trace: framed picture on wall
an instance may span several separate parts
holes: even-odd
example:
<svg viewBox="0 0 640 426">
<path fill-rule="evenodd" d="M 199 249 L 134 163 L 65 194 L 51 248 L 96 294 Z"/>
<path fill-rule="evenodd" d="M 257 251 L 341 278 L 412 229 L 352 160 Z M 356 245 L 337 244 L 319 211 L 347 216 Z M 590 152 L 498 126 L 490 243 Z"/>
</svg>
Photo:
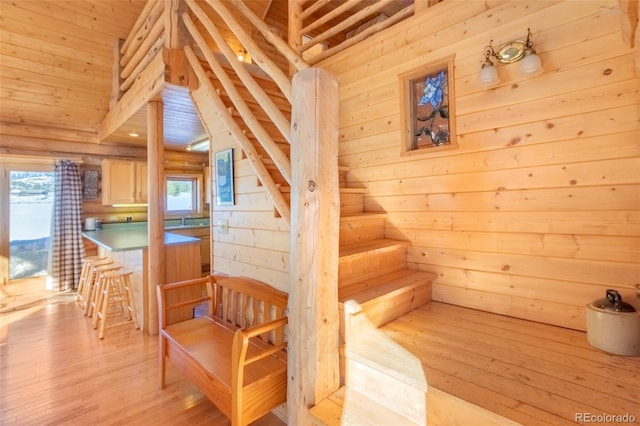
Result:
<svg viewBox="0 0 640 426">
<path fill-rule="evenodd" d="M 456 147 L 454 79 L 453 73 L 454 67 L 454 58 L 450 57 L 426 66 L 422 66 L 407 73 L 400 75 L 400 91 L 402 118 L 402 152 L 430 152 L 434 150 L 448 149 Z"/>
<path fill-rule="evenodd" d="M 215 170 L 216 192 L 216 204 L 221 206 L 226 205 L 234 205 L 234 180 L 233 157 L 233 148 L 215 152 Z"/>
</svg>

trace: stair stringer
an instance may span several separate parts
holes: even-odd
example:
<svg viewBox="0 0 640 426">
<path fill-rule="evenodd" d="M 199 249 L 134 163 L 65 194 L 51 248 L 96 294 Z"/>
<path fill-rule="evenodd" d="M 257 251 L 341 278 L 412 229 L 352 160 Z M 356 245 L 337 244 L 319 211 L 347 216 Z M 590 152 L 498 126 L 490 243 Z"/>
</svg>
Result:
<svg viewBox="0 0 640 426">
<path fill-rule="evenodd" d="M 200 87 L 190 92 L 193 103 L 207 132 L 210 136 L 219 132 L 222 125 L 231 133 L 240 145 L 262 184 L 265 188 L 278 213 L 288 222 L 290 221 L 290 206 L 272 177 L 254 145 L 244 133 L 231 114 L 205 72 L 194 53 L 187 48 L 187 57 L 200 82 Z"/>
</svg>

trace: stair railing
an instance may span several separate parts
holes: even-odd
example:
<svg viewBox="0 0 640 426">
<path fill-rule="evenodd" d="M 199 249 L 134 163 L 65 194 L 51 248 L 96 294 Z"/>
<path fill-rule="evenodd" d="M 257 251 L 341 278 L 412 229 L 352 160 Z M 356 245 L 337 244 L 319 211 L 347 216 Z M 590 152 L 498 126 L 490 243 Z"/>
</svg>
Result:
<svg viewBox="0 0 640 426">
<path fill-rule="evenodd" d="M 329 57 L 354 45 L 368 37 L 414 14 L 415 6 L 413 2 L 389 16 L 382 13 L 383 9 L 399 1 L 397 0 L 378 0 L 374 3 L 367 0 L 347 0 L 336 8 L 324 8 L 332 0 L 297 0 L 293 5 L 293 11 L 289 11 L 291 17 L 299 22 L 290 23 L 290 28 L 296 29 L 290 35 L 295 45 L 300 46 L 300 52 L 309 56 L 308 60 L 309 64 L 315 64 Z M 331 38 L 350 29 L 356 28 L 352 35 L 345 40 L 327 49 L 320 49 L 319 53 L 312 53 L 315 46 L 321 46 Z M 332 25 L 327 25 L 333 21 L 338 23 Z"/>
<path fill-rule="evenodd" d="M 190 36 L 202 53 L 209 67 L 242 120 L 272 161 L 286 184 L 291 186 L 291 165 L 287 154 L 257 118 L 236 86 L 232 78 L 219 59 L 220 55 L 213 52 L 210 47 L 210 39 L 214 42 L 227 62 L 285 141 L 291 143 L 291 125 L 290 121 L 248 70 L 245 64 L 237 60 L 233 49 L 226 41 L 223 35 L 200 5 L 194 0 L 184 0 L 191 13 L 182 13 L 182 19 Z M 215 101 L 222 108 L 219 113 L 228 126 L 233 135 L 241 144 L 245 153 L 252 163 L 260 181 L 267 190 L 280 216 L 289 221 L 290 211 L 289 203 L 283 197 L 282 190 L 270 174 L 256 148 L 236 122 L 229 110 L 225 107 L 219 92 L 214 87 L 193 51 L 186 50 L 188 60 L 198 76 L 200 83 L 206 86 L 221 102 Z M 292 99 L 292 85 L 288 75 L 271 60 L 254 41 L 251 35 L 220 0 L 205 0 L 211 9 L 223 20 L 258 66 L 269 76 L 290 104 Z M 271 32 L 266 24 L 239 0 L 230 1 L 265 37 L 296 69 L 308 69 L 308 64 L 285 42 Z"/>
<path fill-rule="evenodd" d="M 113 107 L 122 96 L 133 84 L 140 75 L 157 56 L 162 62 L 162 51 L 167 42 L 166 32 L 167 14 L 171 12 L 171 7 L 165 7 L 165 2 L 157 0 L 148 0 L 126 39 L 118 41 L 114 57 L 114 81 L 110 106 Z"/>
</svg>

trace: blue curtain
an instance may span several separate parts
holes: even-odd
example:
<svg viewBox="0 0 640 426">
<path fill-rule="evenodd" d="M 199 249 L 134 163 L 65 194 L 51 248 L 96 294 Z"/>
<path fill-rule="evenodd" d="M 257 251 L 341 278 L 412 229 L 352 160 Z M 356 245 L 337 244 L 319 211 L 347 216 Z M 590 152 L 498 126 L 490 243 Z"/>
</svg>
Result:
<svg viewBox="0 0 640 426">
<path fill-rule="evenodd" d="M 59 291 L 72 290 L 76 288 L 80 274 L 85 253 L 81 234 L 82 230 L 82 184 L 78 165 L 71 161 L 63 160 L 56 163 L 54 173 L 54 197 L 51 245 L 49 267 L 49 276 L 52 290 Z"/>
</svg>

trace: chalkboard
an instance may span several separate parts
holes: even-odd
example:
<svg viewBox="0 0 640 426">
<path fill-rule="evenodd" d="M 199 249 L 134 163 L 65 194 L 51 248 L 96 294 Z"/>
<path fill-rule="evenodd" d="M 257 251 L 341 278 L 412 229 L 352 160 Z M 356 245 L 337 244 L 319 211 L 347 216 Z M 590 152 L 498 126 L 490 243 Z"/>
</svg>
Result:
<svg viewBox="0 0 640 426">
<path fill-rule="evenodd" d="M 83 176 L 83 199 L 94 199 L 98 198 L 99 178 L 99 170 L 85 170 Z"/>
</svg>

